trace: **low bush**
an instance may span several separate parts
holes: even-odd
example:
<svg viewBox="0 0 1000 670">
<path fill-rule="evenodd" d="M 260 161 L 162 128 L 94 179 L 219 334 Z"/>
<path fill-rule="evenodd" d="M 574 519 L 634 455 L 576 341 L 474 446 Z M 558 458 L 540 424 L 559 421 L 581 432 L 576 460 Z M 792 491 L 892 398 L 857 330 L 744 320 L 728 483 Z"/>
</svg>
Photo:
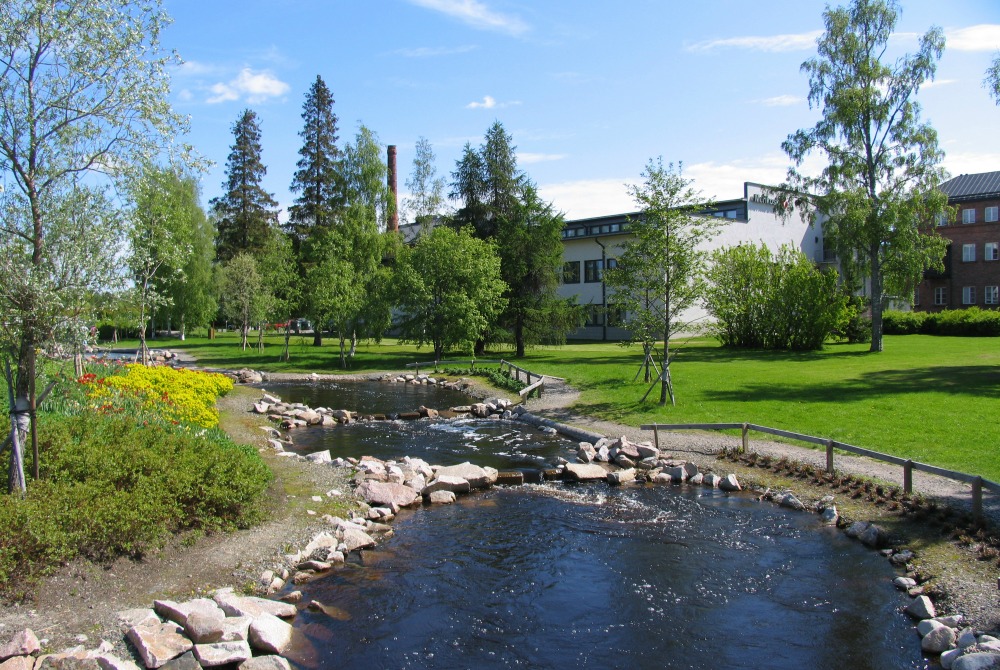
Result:
<svg viewBox="0 0 1000 670">
<path fill-rule="evenodd" d="M 137 422 L 133 416 L 84 411 L 74 415 L 51 415 L 39 428 L 39 446 L 42 453 L 40 479 L 29 481 L 27 497 L 0 496 L 0 587 L 8 597 L 58 566 L 79 556 L 101 561 L 120 555 L 138 556 L 160 547 L 172 533 L 190 529 L 218 530 L 249 526 L 264 518 L 263 495 L 272 475 L 254 448 L 235 444 L 217 429 L 184 430 L 163 422 Z"/>
<path fill-rule="evenodd" d="M 885 334 L 923 334 L 976 337 L 1000 336 L 1000 311 L 992 310 L 984 310 L 977 307 L 971 307 L 966 309 L 935 312 L 912 312 L 886 311 L 883 316 L 883 326 Z"/>
</svg>

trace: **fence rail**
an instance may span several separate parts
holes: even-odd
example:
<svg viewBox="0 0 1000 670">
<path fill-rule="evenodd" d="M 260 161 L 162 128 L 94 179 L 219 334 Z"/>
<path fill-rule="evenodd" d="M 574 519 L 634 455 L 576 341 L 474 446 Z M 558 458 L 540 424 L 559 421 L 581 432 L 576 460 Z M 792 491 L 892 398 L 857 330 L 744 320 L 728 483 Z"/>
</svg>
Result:
<svg viewBox="0 0 1000 670">
<path fill-rule="evenodd" d="M 914 470 L 971 484 L 973 516 L 978 524 L 982 519 L 982 492 L 984 488 L 994 493 L 1000 494 L 1000 484 L 981 477 L 918 462 L 829 439 L 748 423 L 702 423 L 698 424 L 641 424 L 640 429 L 653 431 L 655 444 L 659 449 L 659 430 L 742 430 L 742 451 L 747 451 L 749 444 L 749 432 L 755 431 L 804 442 L 824 446 L 826 451 L 826 471 L 832 474 L 834 470 L 834 452 L 838 450 L 863 456 L 903 467 L 903 487 L 905 492 L 912 493 L 912 474 Z"/>
<path fill-rule="evenodd" d="M 518 392 L 521 397 L 530 398 L 532 393 L 536 393 L 540 398 L 544 385 L 544 376 L 530 371 L 503 359 L 476 359 L 460 359 L 438 360 L 422 363 L 416 362 L 405 364 L 405 368 L 414 368 L 416 373 L 419 374 L 420 367 L 428 368 L 432 367 L 436 372 L 441 364 L 461 364 L 468 361 L 470 369 L 475 370 L 476 363 L 485 364 L 499 364 L 499 370 L 502 374 L 506 365 L 506 374 L 520 382 L 522 373 L 525 377 L 527 387 Z M 534 377 L 537 381 L 531 382 Z"/>
</svg>

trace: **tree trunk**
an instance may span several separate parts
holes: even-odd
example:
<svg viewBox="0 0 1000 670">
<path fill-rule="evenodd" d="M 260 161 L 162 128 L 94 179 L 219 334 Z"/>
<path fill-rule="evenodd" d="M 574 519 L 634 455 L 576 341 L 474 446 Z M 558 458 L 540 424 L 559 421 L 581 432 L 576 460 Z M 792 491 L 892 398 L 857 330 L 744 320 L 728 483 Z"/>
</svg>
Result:
<svg viewBox="0 0 1000 670">
<path fill-rule="evenodd" d="M 485 352 L 485 345 L 486 343 L 484 339 L 480 339 L 475 342 L 474 348 L 474 353 L 475 357 L 480 358 L 484 356 Z M 440 358 L 437 355 L 436 358 Z"/>
<path fill-rule="evenodd" d="M 287 319 L 285 327 L 284 348 L 282 353 L 281 360 L 286 362 L 290 360 L 290 353 L 289 349 L 291 329 L 290 319 Z"/>
<path fill-rule="evenodd" d="M 28 412 L 29 405 L 27 397 L 19 394 L 15 397 L 15 391 L 16 381 L 12 372 L 9 361 L 5 359 L 5 373 L 8 390 L 8 401 L 10 409 L 10 438 L 12 450 L 9 463 L 8 478 L 8 493 L 19 492 L 22 496 L 26 491 L 26 482 L 24 472 L 23 446 L 27 437 L 29 419 Z"/>
<path fill-rule="evenodd" d="M 525 340 L 523 319 L 518 318 L 515 323 L 515 342 L 516 350 L 515 354 L 517 358 L 523 358 L 525 355 Z"/>
<path fill-rule="evenodd" d="M 258 332 L 257 349 L 262 352 L 264 349 L 264 332 L 265 324 L 261 322 L 258 326 Z"/>
<path fill-rule="evenodd" d="M 183 312 L 180 319 L 180 340 L 184 342 L 186 338 L 185 329 L 185 320 Z"/>
<path fill-rule="evenodd" d="M 315 327 L 314 326 L 313 346 L 317 347 L 321 347 L 323 343 L 321 330 Z"/>
<path fill-rule="evenodd" d="M 883 352 L 883 280 L 879 253 L 880 245 L 874 245 L 870 250 L 871 256 L 871 270 L 870 274 L 871 294 L 872 334 L 870 352 Z"/>
<path fill-rule="evenodd" d="M 346 369 L 346 346 L 345 348 L 346 341 L 346 336 L 342 330 L 338 330 L 339 343 L 340 355 L 340 364 L 342 369 Z"/>
<path fill-rule="evenodd" d="M 350 349 L 348 355 L 349 358 L 353 358 L 355 356 L 358 340 L 356 329 L 352 329 L 351 344 Z"/>
<path fill-rule="evenodd" d="M 241 347 L 244 352 L 248 347 L 249 323 L 245 321 L 241 324 Z"/>
</svg>

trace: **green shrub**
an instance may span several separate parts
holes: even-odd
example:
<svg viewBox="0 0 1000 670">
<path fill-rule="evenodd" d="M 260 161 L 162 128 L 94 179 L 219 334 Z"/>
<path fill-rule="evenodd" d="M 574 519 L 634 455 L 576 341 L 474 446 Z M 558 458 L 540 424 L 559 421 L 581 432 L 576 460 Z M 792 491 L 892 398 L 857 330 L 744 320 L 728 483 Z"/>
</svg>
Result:
<svg viewBox="0 0 1000 670">
<path fill-rule="evenodd" d="M 78 555 L 101 561 L 121 555 L 139 556 L 160 547 L 171 534 L 186 529 L 215 530 L 246 527 L 263 519 L 263 495 L 272 475 L 254 448 L 233 443 L 222 432 L 212 429 L 197 432 L 161 422 L 138 423 L 130 416 L 83 412 L 76 415 L 50 415 L 40 426 L 41 478 L 30 482 L 26 498 L 0 495 L 0 583 L 8 595 Z"/>
<path fill-rule="evenodd" d="M 977 337 L 1000 336 L 1000 311 L 992 310 L 984 310 L 977 307 L 971 307 L 966 309 L 935 312 L 912 312 L 886 311 L 883 315 L 883 326 L 885 334 L 922 334 Z"/>
</svg>

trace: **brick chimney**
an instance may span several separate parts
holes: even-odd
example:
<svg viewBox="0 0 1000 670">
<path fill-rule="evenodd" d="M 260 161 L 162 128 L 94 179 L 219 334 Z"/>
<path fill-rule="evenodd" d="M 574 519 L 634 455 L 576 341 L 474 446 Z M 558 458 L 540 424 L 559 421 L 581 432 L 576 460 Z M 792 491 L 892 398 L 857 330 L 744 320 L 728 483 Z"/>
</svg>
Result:
<svg viewBox="0 0 1000 670">
<path fill-rule="evenodd" d="M 392 195 L 392 210 L 390 219 L 388 225 L 389 230 L 394 231 L 398 231 L 399 227 L 398 206 L 397 164 L 397 147 L 394 145 L 388 145 L 387 149 L 388 157 L 387 185 Z"/>
</svg>

